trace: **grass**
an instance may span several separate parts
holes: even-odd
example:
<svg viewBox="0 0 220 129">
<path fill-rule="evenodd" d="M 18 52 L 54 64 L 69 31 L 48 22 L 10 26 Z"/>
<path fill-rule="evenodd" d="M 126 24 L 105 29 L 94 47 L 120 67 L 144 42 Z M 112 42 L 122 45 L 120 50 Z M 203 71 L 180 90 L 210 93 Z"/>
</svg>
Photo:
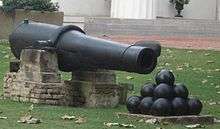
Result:
<svg viewBox="0 0 220 129">
<path fill-rule="evenodd" d="M 147 82 L 152 82 L 155 75 L 160 69 L 165 68 L 171 69 L 175 73 L 177 82 L 184 82 L 188 87 L 192 96 L 200 98 L 203 102 L 204 106 L 202 114 L 208 114 L 213 115 L 220 118 L 220 94 L 218 93 L 220 90 L 218 87 L 220 84 L 220 52 L 213 51 L 195 50 L 188 50 L 170 49 L 164 48 L 157 67 L 153 73 L 148 75 L 143 75 L 131 73 L 123 72 L 117 72 L 117 78 L 118 82 L 122 82 L 131 83 L 135 85 L 134 91 L 130 93 L 130 95 L 139 94 L 140 87 Z M 115 114 L 117 112 L 127 112 L 125 106 L 121 105 L 116 108 L 108 109 L 98 108 L 100 109 L 90 108 L 78 108 L 57 106 L 39 105 L 34 105 L 33 115 L 42 119 L 43 123 L 36 125 L 30 125 L 17 123 L 18 119 L 27 112 L 28 108 L 31 104 L 29 103 L 21 103 L 15 102 L 8 100 L 0 100 L 0 110 L 2 113 L 0 116 L 6 116 L 9 118 L 5 120 L 0 119 L 0 129 L 28 129 L 32 128 L 41 129 L 58 129 L 63 128 L 68 129 L 72 128 L 83 129 L 103 129 L 108 128 L 103 125 L 104 122 L 109 122 L 130 123 L 136 125 L 138 129 L 146 128 L 153 129 L 157 127 L 161 127 L 165 129 L 185 129 L 184 125 L 175 125 L 171 124 L 167 125 L 152 125 L 138 122 L 133 120 L 127 119 L 117 118 Z M 2 93 L 3 80 L 4 74 L 8 71 L 9 61 L 9 53 L 10 49 L 7 44 L 0 44 L 0 93 Z M 83 124 L 79 125 L 74 123 L 74 121 L 63 121 L 60 117 L 65 114 L 72 115 L 76 115 L 83 116 L 87 118 L 87 122 Z M 214 129 L 220 129 L 220 124 L 215 124 L 213 125 L 205 125 L 205 128 Z M 128 81 L 127 77 L 130 76 L 134 78 L 129 80 Z M 218 104 L 211 105 L 209 104 L 215 102 Z M 120 127 L 112 127 L 112 129 L 117 129 Z M 67 75 L 63 76 L 67 78 Z"/>
</svg>

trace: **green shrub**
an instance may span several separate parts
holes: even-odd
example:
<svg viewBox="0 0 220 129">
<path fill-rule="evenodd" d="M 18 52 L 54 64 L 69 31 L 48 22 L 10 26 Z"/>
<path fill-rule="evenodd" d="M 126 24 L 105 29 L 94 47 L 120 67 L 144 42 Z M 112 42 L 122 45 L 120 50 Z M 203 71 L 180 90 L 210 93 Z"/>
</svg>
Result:
<svg viewBox="0 0 220 129">
<path fill-rule="evenodd" d="M 169 2 L 173 4 L 178 13 L 175 17 L 184 17 L 181 15 L 181 11 L 185 8 L 184 7 L 185 4 L 189 4 L 190 0 L 169 0 Z"/>
<path fill-rule="evenodd" d="M 189 4 L 189 1 L 191 0 L 170 0 L 170 3 L 177 4 L 175 3 L 185 4 Z"/>
<path fill-rule="evenodd" d="M 39 11 L 57 11 L 59 7 L 57 3 L 52 3 L 51 0 L 2 0 L 3 4 L 2 9 L 7 12 L 10 12 L 15 10 L 16 9 L 34 10 Z"/>
</svg>

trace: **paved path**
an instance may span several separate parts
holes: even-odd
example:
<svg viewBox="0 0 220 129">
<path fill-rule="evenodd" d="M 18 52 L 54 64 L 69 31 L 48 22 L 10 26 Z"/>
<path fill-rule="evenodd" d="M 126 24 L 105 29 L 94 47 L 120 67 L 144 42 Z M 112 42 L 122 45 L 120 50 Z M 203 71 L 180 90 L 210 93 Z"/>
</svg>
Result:
<svg viewBox="0 0 220 129">
<path fill-rule="evenodd" d="M 177 48 L 192 49 L 198 49 L 213 50 L 220 51 L 220 37 L 199 37 L 170 37 L 152 36 L 101 36 L 100 38 L 108 39 L 109 40 L 121 42 L 125 43 L 130 44 L 134 43 L 135 41 L 144 40 L 155 40 L 160 42 L 162 46 L 167 47 Z"/>
</svg>

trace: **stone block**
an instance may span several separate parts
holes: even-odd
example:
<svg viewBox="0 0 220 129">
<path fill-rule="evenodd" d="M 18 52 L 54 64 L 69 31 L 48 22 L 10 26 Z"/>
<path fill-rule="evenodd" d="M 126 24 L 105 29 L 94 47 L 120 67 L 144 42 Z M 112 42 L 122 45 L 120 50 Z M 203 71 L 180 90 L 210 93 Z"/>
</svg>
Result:
<svg viewBox="0 0 220 129">
<path fill-rule="evenodd" d="M 78 86 L 79 90 L 81 96 L 80 97 L 82 100 L 84 106 L 89 107 L 114 107 L 118 105 L 119 101 L 119 94 L 118 85 L 114 84 L 95 83 L 84 81 L 76 81 L 76 80 L 71 83 L 73 83 L 72 86 Z M 79 98 L 78 99 L 79 101 Z"/>
<path fill-rule="evenodd" d="M 41 94 L 39 93 L 40 94 L 33 93 L 31 95 L 30 93 L 30 98 L 41 99 Z"/>
<path fill-rule="evenodd" d="M 20 95 L 20 91 L 14 90 L 12 90 L 10 94 L 12 94 L 10 95 L 14 97 L 15 96 L 19 96 Z"/>
<path fill-rule="evenodd" d="M 74 80 L 82 81 L 93 82 L 98 83 L 102 83 L 109 84 L 107 83 L 114 84 L 116 83 L 116 76 L 114 72 L 113 71 L 105 70 L 98 70 L 94 71 L 74 71 L 72 74 L 73 81 Z"/>
<path fill-rule="evenodd" d="M 39 98 L 39 95 L 38 97 L 39 94 L 36 94 L 32 93 L 31 95 L 30 93 L 30 98 Z"/>
<path fill-rule="evenodd" d="M 31 90 L 30 93 L 37 94 L 46 94 L 47 92 L 47 90 L 45 89 L 40 89 L 36 88 L 38 89 L 35 88 Z"/>
<path fill-rule="evenodd" d="M 88 107 L 106 107 L 104 108 L 109 107 L 114 107 L 118 105 L 119 101 L 119 96 L 105 95 L 96 94 L 92 94 L 89 98 L 86 98 L 85 106 Z"/>
<path fill-rule="evenodd" d="M 61 92 L 61 88 L 53 88 L 55 89 L 50 88 L 52 89 L 47 89 L 47 93 L 50 94 L 55 95 L 53 94 L 57 95 L 55 94 L 60 94 Z"/>
<path fill-rule="evenodd" d="M 47 100 L 46 99 L 45 104 L 54 105 L 59 105 L 59 101 L 55 100 Z"/>
<path fill-rule="evenodd" d="M 64 95 L 52 95 L 52 99 L 57 100 L 64 99 Z"/>
<path fill-rule="evenodd" d="M 41 75 L 41 79 L 42 83 L 60 83 L 61 81 L 61 77 L 60 73 L 42 73 Z"/>
<path fill-rule="evenodd" d="M 18 71 L 20 68 L 20 61 L 18 60 L 11 60 L 10 63 L 10 67 L 9 65 L 10 69 L 9 71 L 12 72 L 18 72 Z"/>
<path fill-rule="evenodd" d="M 48 73 L 44 72 L 32 71 L 25 71 L 21 73 L 19 73 L 21 79 L 25 81 L 37 82 L 42 83 L 60 83 L 61 81 L 61 77 L 60 73 Z"/>
<path fill-rule="evenodd" d="M 45 104 L 46 100 L 33 98 L 30 98 L 29 101 L 36 104 Z"/>
<path fill-rule="evenodd" d="M 39 99 L 31 98 L 30 97 L 30 102 L 38 104 L 36 103 L 39 103 Z"/>
<path fill-rule="evenodd" d="M 10 99 L 14 101 L 19 101 L 20 97 L 15 96 L 11 96 Z"/>
<path fill-rule="evenodd" d="M 45 50 L 29 49 L 24 49 L 21 54 L 21 63 L 20 67 L 21 71 L 32 72 L 43 72 L 54 73 L 58 73 L 58 68 L 57 57 L 56 53 L 51 51 L 49 52 Z"/>
<path fill-rule="evenodd" d="M 53 96 L 49 94 L 40 94 L 40 99 L 46 99 L 44 100 L 53 99 Z"/>
<path fill-rule="evenodd" d="M 4 84 L 9 84 L 9 85 L 14 81 L 12 80 L 16 79 L 16 73 L 6 73 L 4 77 Z"/>
<path fill-rule="evenodd" d="M 119 90 L 119 94 L 120 98 L 119 103 L 122 104 L 126 104 L 128 91 L 128 88 L 131 87 L 131 84 L 122 83 L 118 84 L 120 85 L 119 88 L 120 86 Z"/>
<path fill-rule="evenodd" d="M 4 98 L 9 99 L 11 97 L 10 93 L 4 93 Z"/>
<path fill-rule="evenodd" d="M 19 102 L 29 102 L 30 98 L 24 97 L 19 97 Z"/>
<path fill-rule="evenodd" d="M 62 83 L 49 83 L 35 82 L 25 82 L 32 87 L 32 90 L 43 89 L 41 90 L 47 91 L 47 89 L 52 89 L 61 90 L 63 85 L 65 85 L 61 82 Z"/>
</svg>

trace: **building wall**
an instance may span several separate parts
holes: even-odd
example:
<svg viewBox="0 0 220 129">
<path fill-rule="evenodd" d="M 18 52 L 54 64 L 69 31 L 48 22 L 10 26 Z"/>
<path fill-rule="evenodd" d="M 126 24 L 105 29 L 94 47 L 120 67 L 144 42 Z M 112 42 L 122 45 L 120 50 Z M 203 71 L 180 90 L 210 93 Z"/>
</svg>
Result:
<svg viewBox="0 0 220 129">
<path fill-rule="evenodd" d="M 64 23 L 67 24 L 80 24 L 80 25 L 85 22 L 81 20 L 84 17 L 106 17 L 119 18 L 142 19 L 156 19 L 156 17 L 173 17 L 176 15 L 176 11 L 171 3 L 169 3 L 169 0 L 51 0 L 55 2 L 59 2 L 60 7 L 60 11 L 63 11 L 65 16 L 64 19 Z M 220 10 L 217 8 L 220 8 L 220 0 L 190 0 L 190 4 L 189 5 L 185 5 L 185 8 L 182 13 L 184 17 L 184 18 L 191 19 L 204 19 L 215 20 L 220 18 Z"/>
<path fill-rule="evenodd" d="M 143 19 L 147 18 L 148 19 L 152 19 L 152 17 L 156 17 L 154 15 L 154 8 L 155 0 L 112 0 L 111 7 L 111 17 L 114 18 L 128 18 Z"/>
<path fill-rule="evenodd" d="M 175 16 L 175 11 L 176 13 L 175 9 L 174 9 L 172 4 L 168 2 L 170 1 L 168 0 L 156 0 L 156 5 L 155 5 L 156 7 L 154 11 L 155 11 L 156 15 L 156 16 L 161 17 L 171 17 Z M 154 18 L 156 18 L 155 16 Z"/>
<path fill-rule="evenodd" d="M 217 14 L 216 11 L 216 1 L 218 0 L 191 0 L 191 4 L 187 5 L 183 13 L 183 14 L 186 18 L 199 19 L 216 19 Z"/>
<path fill-rule="evenodd" d="M 60 6 L 60 11 L 63 11 L 65 15 L 78 16 L 82 17 L 85 16 L 99 16 L 108 17 L 110 16 L 111 4 L 111 0 L 53 0 L 51 1 L 58 2 Z"/>
<path fill-rule="evenodd" d="M 129 18 L 144 19 L 142 18 L 150 19 L 154 19 L 158 16 L 159 17 L 174 17 L 176 13 L 176 11 L 171 3 L 169 3 L 169 0 L 112 0 L 112 6 L 111 17 L 116 18 Z M 217 19 L 219 14 L 217 10 L 216 9 L 216 5 L 218 4 L 220 8 L 220 3 L 217 3 L 218 0 L 208 0 L 191 0 L 189 5 L 185 5 L 185 10 L 184 8 L 182 15 L 183 13 L 184 18 L 195 19 Z"/>
<path fill-rule="evenodd" d="M 84 18 L 87 17 L 110 17 L 111 5 L 111 0 L 51 0 L 54 2 L 58 2 L 60 7 L 59 10 L 60 11 L 64 12 L 64 18 L 63 25 L 74 25 L 78 26 L 83 29 L 84 25 Z"/>
<path fill-rule="evenodd" d="M 187 5 L 185 5 L 185 7 L 182 13 L 184 17 L 184 18 L 195 19 L 216 19 L 217 15 L 216 10 L 216 1 L 218 0 L 209 0 L 207 3 L 207 0 L 191 0 L 189 4 Z M 166 17 L 172 17 L 176 14 L 176 10 L 174 9 L 172 4 L 169 3 L 169 0 L 156 0 L 157 2 L 157 9 L 155 11 L 157 12 L 157 16 Z"/>
<path fill-rule="evenodd" d="M 37 11 L 32 11 L 16 10 L 14 15 L 8 14 L 4 12 L 4 11 L 0 9 L 0 39 L 8 39 L 9 34 L 11 33 L 15 26 L 26 18 L 34 21 L 48 23 L 58 25 L 62 25 L 63 21 L 63 13 L 61 12 L 44 12 L 44 13 Z"/>
<path fill-rule="evenodd" d="M 217 2 L 217 11 L 216 9 L 217 15 L 217 19 L 220 20 L 220 0 L 217 0 L 216 4 Z"/>
</svg>

